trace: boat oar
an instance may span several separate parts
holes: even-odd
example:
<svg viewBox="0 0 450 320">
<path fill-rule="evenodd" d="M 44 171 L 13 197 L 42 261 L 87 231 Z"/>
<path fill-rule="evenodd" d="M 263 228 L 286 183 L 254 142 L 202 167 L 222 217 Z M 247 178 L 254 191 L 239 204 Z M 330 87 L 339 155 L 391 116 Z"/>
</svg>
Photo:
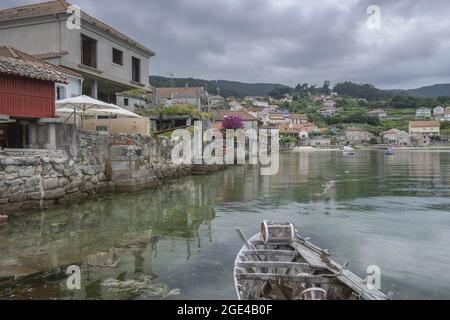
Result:
<svg viewBox="0 0 450 320">
<path fill-rule="evenodd" d="M 257 249 L 248 241 L 243 232 L 240 228 L 235 228 L 236 231 L 238 235 L 247 247 L 249 250 L 254 251 Z"/>
</svg>

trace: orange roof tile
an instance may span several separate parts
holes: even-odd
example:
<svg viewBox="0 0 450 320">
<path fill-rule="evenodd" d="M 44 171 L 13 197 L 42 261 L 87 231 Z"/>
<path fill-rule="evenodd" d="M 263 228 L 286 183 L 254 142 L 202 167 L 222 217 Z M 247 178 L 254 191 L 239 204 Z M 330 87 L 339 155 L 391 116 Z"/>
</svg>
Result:
<svg viewBox="0 0 450 320">
<path fill-rule="evenodd" d="M 67 83 L 67 80 L 64 75 L 66 69 L 52 65 L 33 56 L 8 46 L 0 46 L 0 73 L 41 80 L 46 81 L 50 81 L 62 83 Z"/>
<path fill-rule="evenodd" d="M 441 122 L 432 120 L 430 121 L 412 121 L 409 123 L 410 127 L 416 128 L 423 127 L 440 127 L 440 123 Z"/>
</svg>

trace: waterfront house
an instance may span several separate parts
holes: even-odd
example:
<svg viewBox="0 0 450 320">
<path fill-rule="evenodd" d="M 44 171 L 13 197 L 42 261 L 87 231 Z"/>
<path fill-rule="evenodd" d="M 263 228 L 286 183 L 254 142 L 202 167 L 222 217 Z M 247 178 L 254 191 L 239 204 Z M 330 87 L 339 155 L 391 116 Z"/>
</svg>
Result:
<svg viewBox="0 0 450 320">
<path fill-rule="evenodd" d="M 433 109 L 433 116 L 435 120 L 443 120 L 444 116 L 445 108 L 441 106 L 438 106 Z"/>
<path fill-rule="evenodd" d="M 369 117 L 370 116 L 378 118 L 380 120 L 386 120 L 388 117 L 386 112 L 382 109 L 375 109 L 368 112 Z"/>
<path fill-rule="evenodd" d="M 70 4 L 64 0 L 59 0 L 0 10 L 0 38 L 2 44 L 11 46 L 33 55 L 50 63 L 61 66 L 81 74 L 84 79 L 82 90 L 82 94 L 110 103 L 116 103 L 116 93 L 132 89 L 142 89 L 150 92 L 149 75 L 149 59 L 154 56 L 154 52 L 115 29 L 98 20 L 84 12 L 81 12 L 81 27 L 67 28 L 66 23 L 73 13 L 69 12 Z"/>
<path fill-rule="evenodd" d="M 416 110 L 416 119 L 428 119 L 432 117 L 431 109 L 424 107 L 422 107 Z"/>
<path fill-rule="evenodd" d="M 293 125 L 300 124 L 304 124 L 308 123 L 308 116 L 305 114 L 290 114 L 290 123 Z"/>
<path fill-rule="evenodd" d="M 222 124 L 226 117 L 239 117 L 242 121 L 244 124 L 244 129 L 252 129 L 259 130 L 259 123 L 258 119 L 247 112 L 243 110 L 239 111 L 218 110 L 214 111 L 214 122 L 215 120 L 214 127 L 217 128 L 222 128 Z"/>
<path fill-rule="evenodd" d="M 382 133 L 381 134 L 381 141 L 386 144 L 393 145 L 404 146 L 409 144 L 410 142 L 410 137 L 408 133 L 405 131 L 394 128 L 389 130 Z"/>
<path fill-rule="evenodd" d="M 208 111 L 208 94 L 206 90 L 202 87 L 162 87 L 160 88 L 155 88 L 155 92 L 156 104 L 159 106 L 187 105 L 195 106 L 198 110 Z"/>
<path fill-rule="evenodd" d="M 351 144 L 360 144 L 366 142 L 368 142 L 373 136 L 372 134 L 360 128 L 354 127 L 350 127 L 352 128 L 348 128 L 345 132 L 345 141 Z"/>
<path fill-rule="evenodd" d="M 426 146 L 432 144 L 440 135 L 440 122 L 433 120 L 431 121 L 410 121 L 409 126 L 409 134 L 411 138 L 411 142 L 415 145 L 422 146 Z"/>
<path fill-rule="evenodd" d="M 151 93 L 145 90 L 141 89 L 131 89 L 123 92 L 116 93 L 117 98 L 116 99 L 117 102 L 116 105 L 123 108 L 133 112 L 138 111 L 142 111 L 148 109 L 152 107 L 152 102 L 153 102 Z"/>
<path fill-rule="evenodd" d="M 68 84 L 61 67 L 54 66 L 35 57 L 8 46 L 0 46 L 0 148 L 56 149 L 57 144 L 56 125 L 62 122 L 56 117 L 55 108 L 56 93 L 55 86 Z"/>
</svg>

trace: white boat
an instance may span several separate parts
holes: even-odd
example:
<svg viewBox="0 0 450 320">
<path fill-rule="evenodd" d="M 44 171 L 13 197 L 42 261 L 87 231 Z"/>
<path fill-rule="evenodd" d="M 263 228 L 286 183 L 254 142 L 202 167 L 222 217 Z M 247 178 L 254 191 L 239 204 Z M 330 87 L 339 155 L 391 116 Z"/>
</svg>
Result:
<svg viewBox="0 0 450 320">
<path fill-rule="evenodd" d="M 344 155 L 354 155 L 355 153 L 354 149 L 351 147 L 346 146 L 342 149 L 344 150 L 342 151 Z"/>
<path fill-rule="evenodd" d="M 333 261 L 328 250 L 323 250 L 296 234 L 293 225 L 289 223 L 279 224 L 264 221 L 261 226 L 261 232 L 247 240 L 240 229 L 236 229 L 244 243 L 235 260 L 234 275 L 235 287 L 239 300 L 375 300 L 385 300 L 390 299 L 378 290 L 370 286 L 360 278 L 342 266 Z"/>
</svg>

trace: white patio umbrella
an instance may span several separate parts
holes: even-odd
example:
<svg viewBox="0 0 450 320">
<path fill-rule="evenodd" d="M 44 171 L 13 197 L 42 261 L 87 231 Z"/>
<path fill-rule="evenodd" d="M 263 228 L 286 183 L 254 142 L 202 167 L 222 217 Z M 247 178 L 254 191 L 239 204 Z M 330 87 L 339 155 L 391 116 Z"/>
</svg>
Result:
<svg viewBox="0 0 450 320">
<path fill-rule="evenodd" d="M 80 111 L 82 119 L 83 127 L 84 128 L 85 119 L 86 115 L 97 115 L 102 114 L 117 115 L 121 115 L 129 117 L 140 117 L 140 116 L 118 106 L 94 99 L 88 96 L 83 95 L 77 97 L 56 101 L 56 113 L 72 113 L 75 117 L 78 111 Z M 66 119 L 68 119 L 72 116 L 70 116 Z"/>
</svg>

